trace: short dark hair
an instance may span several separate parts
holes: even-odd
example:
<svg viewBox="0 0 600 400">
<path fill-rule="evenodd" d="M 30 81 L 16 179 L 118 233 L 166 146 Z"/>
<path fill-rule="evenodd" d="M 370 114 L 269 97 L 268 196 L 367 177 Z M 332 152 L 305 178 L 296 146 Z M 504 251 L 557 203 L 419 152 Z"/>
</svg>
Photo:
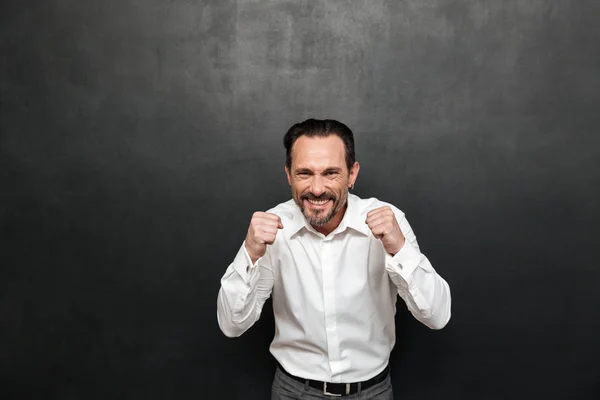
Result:
<svg viewBox="0 0 600 400">
<path fill-rule="evenodd" d="M 286 167 L 291 170 L 291 153 L 293 145 L 298 138 L 302 136 L 313 137 L 327 137 L 333 134 L 338 136 L 343 141 L 345 149 L 345 160 L 349 172 L 355 162 L 355 154 L 354 137 L 352 131 L 344 124 L 338 121 L 330 119 L 321 120 L 315 119 L 309 119 L 295 124 L 288 130 L 283 139 L 283 143 L 286 150 Z"/>
</svg>

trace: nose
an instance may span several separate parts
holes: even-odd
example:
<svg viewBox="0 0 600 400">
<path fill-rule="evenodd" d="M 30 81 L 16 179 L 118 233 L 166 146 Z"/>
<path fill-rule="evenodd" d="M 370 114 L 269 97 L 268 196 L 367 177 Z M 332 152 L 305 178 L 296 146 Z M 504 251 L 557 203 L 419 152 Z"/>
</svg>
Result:
<svg viewBox="0 0 600 400">
<path fill-rule="evenodd" d="M 315 196 L 319 196 L 325 192 L 325 187 L 323 184 L 322 178 L 319 176 L 314 176 L 312 180 L 310 189 L 312 194 L 313 193 Z"/>
</svg>

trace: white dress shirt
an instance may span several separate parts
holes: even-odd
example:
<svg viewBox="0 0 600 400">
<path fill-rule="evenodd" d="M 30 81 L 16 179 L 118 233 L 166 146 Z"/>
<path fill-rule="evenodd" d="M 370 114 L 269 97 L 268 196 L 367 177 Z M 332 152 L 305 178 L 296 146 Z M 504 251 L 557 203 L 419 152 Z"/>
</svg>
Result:
<svg viewBox="0 0 600 400">
<path fill-rule="evenodd" d="M 278 231 L 274 244 L 269 246 L 265 255 L 252 264 L 243 244 L 222 278 L 217 301 L 217 318 L 221 330 L 228 337 L 239 337 L 259 319 L 265 301 L 271 295 L 275 322 L 275 334 L 269 350 L 277 361 L 290 373 L 303 378 L 329 382 L 354 382 L 367 380 L 382 371 L 388 363 L 390 353 L 395 343 L 395 317 L 397 294 L 401 297 L 414 317 L 431 329 L 441 329 L 448 323 L 451 313 L 451 299 L 449 285 L 436 272 L 426 257 L 421 253 L 415 236 L 403 212 L 391 205 L 374 198 L 362 199 L 349 193 L 347 210 L 339 226 L 327 236 L 314 230 L 292 199 L 267 211 L 280 216 L 284 228 Z M 380 240 L 376 239 L 365 222 L 367 212 L 385 205 L 391 206 L 407 242 L 394 257 L 385 251 Z"/>
</svg>

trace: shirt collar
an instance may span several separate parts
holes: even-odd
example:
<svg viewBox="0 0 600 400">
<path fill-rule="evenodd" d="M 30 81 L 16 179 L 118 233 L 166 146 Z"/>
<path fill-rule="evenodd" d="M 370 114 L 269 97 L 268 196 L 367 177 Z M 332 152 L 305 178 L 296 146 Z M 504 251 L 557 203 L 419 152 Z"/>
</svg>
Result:
<svg viewBox="0 0 600 400">
<path fill-rule="evenodd" d="M 365 222 L 366 216 L 366 210 L 360 210 L 359 198 L 356 195 L 348 193 L 347 208 L 344 216 L 339 225 L 332 233 L 338 233 L 343 232 L 346 228 L 350 228 L 364 235 L 369 236 L 370 230 Z M 292 200 L 293 204 L 293 208 L 292 219 L 286 223 L 285 230 L 289 239 L 292 237 L 304 228 L 310 231 L 316 232 L 307 221 L 298 205 Z"/>
</svg>

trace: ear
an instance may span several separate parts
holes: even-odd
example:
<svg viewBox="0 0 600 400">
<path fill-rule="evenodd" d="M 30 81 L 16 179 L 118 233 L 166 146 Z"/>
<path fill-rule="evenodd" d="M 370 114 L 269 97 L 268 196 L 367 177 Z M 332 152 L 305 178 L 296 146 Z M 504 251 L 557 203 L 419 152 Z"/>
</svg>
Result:
<svg viewBox="0 0 600 400">
<path fill-rule="evenodd" d="M 359 162 L 355 162 L 352 167 L 349 174 L 349 187 L 353 187 L 355 185 L 358 175 L 360 168 Z"/>
<path fill-rule="evenodd" d="M 291 187 L 291 179 L 290 172 L 287 166 L 284 167 L 288 182 L 288 183 Z"/>
</svg>

